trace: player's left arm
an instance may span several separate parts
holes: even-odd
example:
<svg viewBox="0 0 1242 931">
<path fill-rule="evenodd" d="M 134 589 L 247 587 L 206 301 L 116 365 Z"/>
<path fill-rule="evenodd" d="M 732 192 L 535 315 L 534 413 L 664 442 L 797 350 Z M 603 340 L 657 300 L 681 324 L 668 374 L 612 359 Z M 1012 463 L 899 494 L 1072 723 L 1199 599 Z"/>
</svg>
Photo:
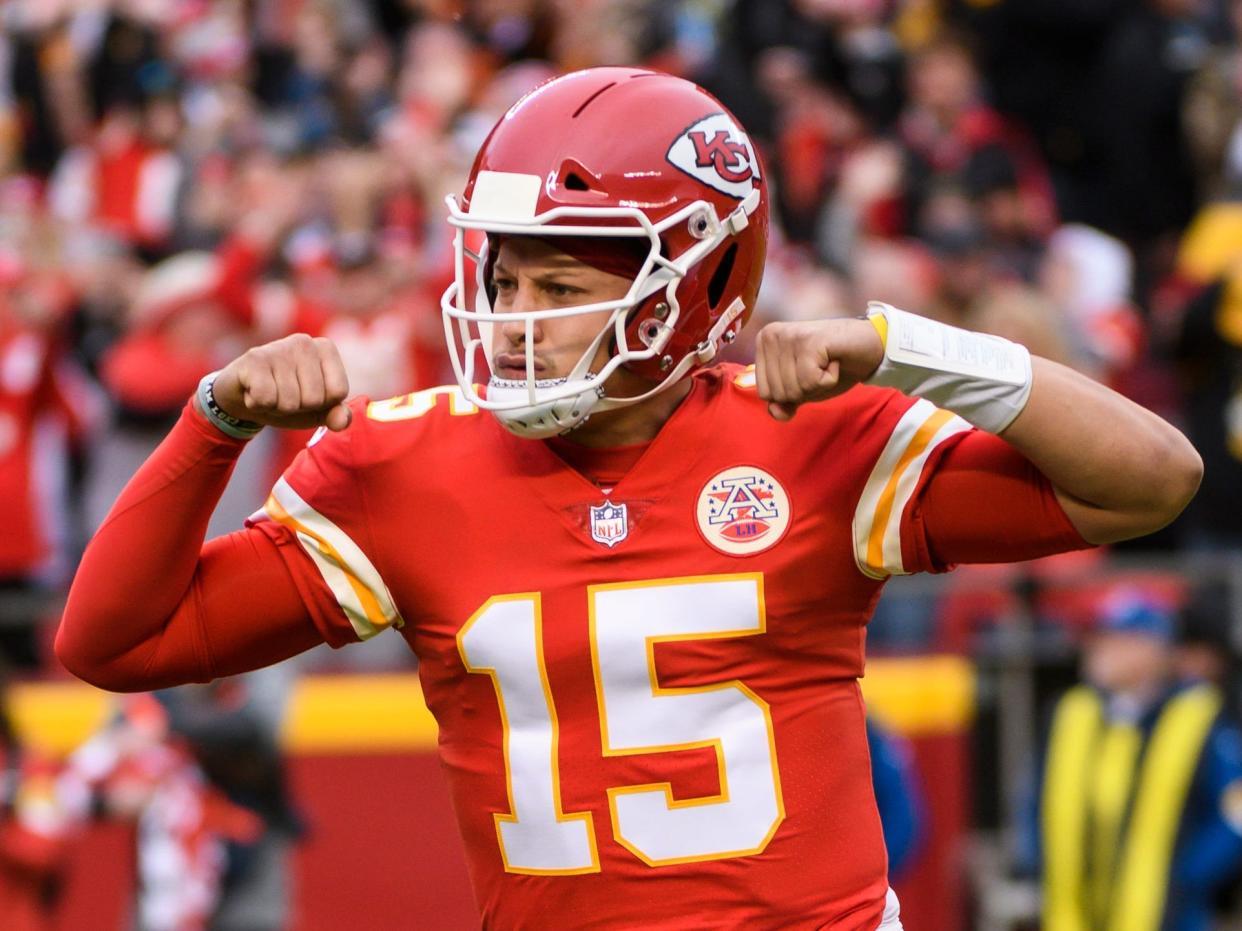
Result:
<svg viewBox="0 0 1242 931">
<path fill-rule="evenodd" d="M 1000 437 L 1017 449 L 1049 479 L 1068 518 L 1087 542 L 1103 544 L 1151 533 L 1173 521 L 1196 494 L 1202 475 L 1203 463 L 1188 439 L 1177 429 L 1157 415 L 1100 384 L 1064 366 L 1038 357 L 1032 359 L 1032 387 L 1027 405 Z"/>
<path fill-rule="evenodd" d="M 1109 389 L 1061 365 L 1030 355 L 1010 342 L 963 331 L 887 308 L 895 326 L 905 326 L 901 344 L 929 350 L 926 357 L 892 352 L 898 334 L 873 320 L 850 318 L 768 325 L 758 336 L 756 364 L 757 387 L 776 419 L 791 419 L 800 404 L 836 396 L 862 381 L 894 387 L 955 412 L 976 426 L 996 434 L 1021 453 L 1049 480 L 1067 517 L 1084 540 L 1097 545 L 1150 533 L 1171 522 L 1192 499 L 1202 476 L 1202 460 L 1185 436 L 1162 418 Z M 977 372 L 961 374 L 961 360 L 984 359 Z M 946 346 L 947 360 L 934 358 Z"/>
</svg>

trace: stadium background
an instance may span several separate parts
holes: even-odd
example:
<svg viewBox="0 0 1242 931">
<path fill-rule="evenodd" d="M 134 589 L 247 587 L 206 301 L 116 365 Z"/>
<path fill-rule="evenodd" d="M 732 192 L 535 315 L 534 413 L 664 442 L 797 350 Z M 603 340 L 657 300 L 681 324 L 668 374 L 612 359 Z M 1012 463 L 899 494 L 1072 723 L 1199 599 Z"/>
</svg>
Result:
<svg viewBox="0 0 1242 931">
<path fill-rule="evenodd" d="M 1187 429 L 1207 463 L 1204 490 L 1183 518 L 1160 534 L 1119 550 L 893 583 L 872 627 L 866 692 L 875 717 L 908 739 L 923 797 L 921 836 L 897 886 L 910 929 L 1030 927 L 1037 906 L 1016 862 L 1015 825 L 1050 699 L 1074 679 L 1076 651 L 1105 594 L 1125 584 L 1175 611 L 1196 604 L 1203 636 L 1227 658 L 1229 698 L 1237 706 L 1242 617 L 1242 209 L 1242 3 L 1217 0 L 8 0 L 0 9 L 0 629 L 8 686 L 6 817 L 35 795 L 54 808 L 63 759 L 117 716 L 117 704 L 59 671 L 48 647 L 76 555 L 127 477 L 156 442 L 200 376 L 246 347 L 298 329 L 330 335 L 340 344 L 356 391 L 382 397 L 449 381 L 436 300 L 451 271 L 442 195 L 458 189 L 486 129 L 524 92 L 555 73 L 598 64 L 639 63 L 695 78 L 735 111 L 763 150 L 775 199 L 775 233 L 756 322 L 857 312 L 877 298 L 971 328 L 1000 333 L 1108 383 Z M 317 650 L 277 671 L 189 699 L 195 714 L 247 732 L 287 775 L 288 800 L 263 811 L 266 830 L 290 839 L 291 859 L 269 897 L 291 928 L 470 928 L 474 913 L 412 661 L 394 636 L 338 654 Z M 58 811 L 47 869 L 59 879 L 57 928 L 129 928 L 138 848 L 134 814 L 100 803 L 88 817 Z M 252 445 L 213 522 L 213 533 L 234 528 L 257 504 L 298 443 L 266 435 Z M 175 710 L 161 718 L 169 743 L 191 725 Z"/>
</svg>

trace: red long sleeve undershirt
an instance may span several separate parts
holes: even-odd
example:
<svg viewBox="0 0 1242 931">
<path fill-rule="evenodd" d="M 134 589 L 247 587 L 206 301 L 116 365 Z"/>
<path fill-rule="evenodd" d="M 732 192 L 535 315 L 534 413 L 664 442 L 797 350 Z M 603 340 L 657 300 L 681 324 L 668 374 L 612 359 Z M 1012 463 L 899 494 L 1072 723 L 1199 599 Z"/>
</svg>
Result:
<svg viewBox="0 0 1242 931">
<path fill-rule="evenodd" d="M 87 548 L 71 588 L 55 646 L 57 656 L 70 672 L 97 686 L 118 691 L 148 690 L 193 681 L 201 682 L 274 663 L 312 647 L 324 639 L 308 618 L 302 599 L 272 537 L 252 528 L 203 543 L 208 522 L 244 444 L 221 434 L 188 405 L 177 424 L 125 488 Z"/>
<path fill-rule="evenodd" d="M 71 672 L 98 686 L 118 691 L 146 690 L 233 674 L 280 661 L 327 640 L 338 646 L 349 639 L 337 629 L 317 628 L 309 615 L 328 617 L 339 611 L 329 590 L 306 564 L 295 537 L 285 527 L 268 523 L 203 543 L 208 522 L 244 444 L 224 436 L 188 405 L 177 425 L 131 480 L 87 548 L 73 584 L 56 642 L 56 654 Z M 909 565 L 942 570 L 956 563 L 1024 559 L 1086 546 L 1056 501 L 1055 493 L 1034 467 L 1004 442 L 982 435 L 976 442 L 957 444 L 936 467 L 936 477 L 919 490 L 911 509 L 910 551 L 904 554 Z M 1005 501 L 1005 508 L 962 508 L 962 501 Z"/>
</svg>

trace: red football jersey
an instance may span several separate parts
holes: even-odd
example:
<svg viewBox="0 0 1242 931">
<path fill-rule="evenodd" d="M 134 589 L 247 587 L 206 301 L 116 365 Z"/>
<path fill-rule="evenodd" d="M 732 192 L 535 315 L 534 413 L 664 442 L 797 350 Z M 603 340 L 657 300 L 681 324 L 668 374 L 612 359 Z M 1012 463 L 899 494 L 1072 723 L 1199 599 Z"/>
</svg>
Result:
<svg viewBox="0 0 1242 931">
<path fill-rule="evenodd" d="M 942 410 L 892 391 L 859 387 L 830 402 L 805 406 L 789 424 L 772 420 L 748 370 L 726 365 L 700 374 L 686 399 L 634 466 L 607 496 L 541 442 L 515 438 L 448 387 L 357 407 L 349 430 L 317 436 L 277 484 L 256 524 L 275 537 L 323 637 L 338 645 L 397 626 L 418 656 L 427 703 L 440 725 L 439 741 L 486 926 L 642 929 L 826 927 L 872 931 L 881 920 L 887 889 L 885 854 L 870 778 L 861 694 L 864 629 L 884 580 L 890 574 L 946 568 L 931 514 L 920 507 L 951 451 L 1008 446 Z M 1025 520 L 1009 540 L 989 542 L 994 560 L 1082 544 L 1055 503 L 1044 522 Z M 1035 501 L 1053 500 L 1046 482 L 1030 469 L 1018 480 Z"/>
</svg>

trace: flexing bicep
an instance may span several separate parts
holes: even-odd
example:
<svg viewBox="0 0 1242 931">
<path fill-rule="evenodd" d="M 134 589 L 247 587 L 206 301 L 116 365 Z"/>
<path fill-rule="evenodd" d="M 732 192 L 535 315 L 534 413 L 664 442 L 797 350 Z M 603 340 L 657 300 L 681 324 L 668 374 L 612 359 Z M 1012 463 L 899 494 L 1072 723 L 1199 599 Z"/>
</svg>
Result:
<svg viewBox="0 0 1242 931">
<path fill-rule="evenodd" d="M 170 621 L 170 628 L 185 616 L 186 624 L 199 623 L 203 632 L 209 668 L 214 677 L 224 676 L 277 663 L 325 641 L 313 622 L 304 599 L 271 539 L 256 530 L 245 530 L 210 541 L 204 546 L 191 593 Z"/>
<path fill-rule="evenodd" d="M 960 436 L 932 463 L 906 517 L 907 532 L 903 532 L 903 543 L 908 552 L 907 564 L 919 569 L 940 571 L 960 563 L 989 563 L 1021 561 L 1089 546 L 1067 516 L 1054 488 L 1032 463 L 1006 442 L 990 434 L 974 431 Z"/>
<path fill-rule="evenodd" d="M 63 625 L 57 639 L 57 652 L 76 675 L 100 687 L 123 691 L 149 690 L 190 682 L 200 682 L 276 663 L 323 641 L 274 542 L 258 530 L 245 530 L 207 542 L 202 550 L 191 581 L 178 602 L 163 618 L 141 624 L 145 607 L 141 596 L 134 598 L 132 622 L 124 630 L 93 625 Z M 90 589 L 79 592 L 79 603 L 91 603 Z M 146 633 L 135 641 L 130 633 L 137 627 Z"/>
<path fill-rule="evenodd" d="M 68 670 L 97 686 L 117 691 L 137 691 L 209 679 L 267 665 L 324 641 L 339 646 L 401 624 L 394 603 L 362 547 L 340 525 L 360 510 L 345 443 L 323 442 L 300 456 L 249 529 L 201 544 L 212 512 L 235 464 L 242 443 L 224 436 L 189 407 L 179 422 L 129 483 L 87 547 L 71 588 L 56 643 L 56 653 Z"/>
<path fill-rule="evenodd" d="M 56 641 L 56 654 L 69 671 L 98 686 L 118 691 L 135 691 L 197 681 L 265 665 L 324 640 L 311 620 L 318 606 L 315 592 L 304 593 L 281 554 L 280 541 L 254 529 L 202 544 L 208 521 L 233 469 L 242 444 L 222 435 L 188 407 L 175 427 L 132 478 L 87 547 L 70 590 Z"/>
<path fill-rule="evenodd" d="M 1033 359 L 1033 384 L 1028 404 L 1003 433 L 1004 439 L 1031 460 L 1058 490 L 1066 513 L 1081 536 L 1094 543 L 1109 543 L 1150 533 L 1172 522 L 1194 496 L 1202 476 L 1202 461 L 1185 435 L 1154 413 L 1074 371 L 1044 359 Z"/>
</svg>

